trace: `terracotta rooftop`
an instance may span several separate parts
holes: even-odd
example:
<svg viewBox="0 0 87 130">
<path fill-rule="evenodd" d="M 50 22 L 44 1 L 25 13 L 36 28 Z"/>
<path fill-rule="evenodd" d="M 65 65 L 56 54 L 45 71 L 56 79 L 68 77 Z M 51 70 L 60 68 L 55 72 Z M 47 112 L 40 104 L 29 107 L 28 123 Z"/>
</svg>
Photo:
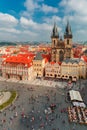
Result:
<svg viewBox="0 0 87 130">
<path fill-rule="evenodd" d="M 28 67 L 32 65 L 32 58 L 26 55 L 25 56 L 23 55 L 19 55 L 15 56 L 10 56 L 6 58 L 3 62 L 6 63 L 10 63 L 23 64 L 27 65 Z"/>
</svg>

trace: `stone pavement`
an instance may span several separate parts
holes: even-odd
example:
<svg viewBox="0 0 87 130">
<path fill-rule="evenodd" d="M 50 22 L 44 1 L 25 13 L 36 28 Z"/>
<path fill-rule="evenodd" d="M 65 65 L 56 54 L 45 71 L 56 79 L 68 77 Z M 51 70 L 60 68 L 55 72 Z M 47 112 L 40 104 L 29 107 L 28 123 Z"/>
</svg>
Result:
<svg viewBox="0 0 87 130">
<path fill-rule="evenodd" d="M 17 83 L 15 82 L 20 83 L 26 84 L 37 85 L 49 87 L 56 87 L 56 86 L 60 88 L 63 88 L 67 86 L 67 82 L 66 81 L 60 82 L 59 82 L 52 80 L 53 81 L 49 80 L 51 81 L 42 79 L 37 79 L 26 81 L 28 80 L 24 81 L 20 81 L 13 79 L 9 79 L 7 80 L 1 77 L 0 76 L 0 81 L 13 82 Z"/>
<path fill-rule="evenodd" d="M 0 113 L 0 130 L 87 130 L 87 126 L 77 124 L 69 123 L 68 118 L 67 111 L 66 111 L 68 106 L 72 104 L 68 102 L 66 102 L 66 94 L 67 90 L 65 89 L 61 89 L 56 87 L 63 84 L 66 85 L 63 83 L 57 82 L 57 86 L 55 87 L 49 87 L 43 86 L 42 88 L 42 83 L 40 87 L 40 85 L 34 86 L 36 85 L 32 85 L 21 83 L 16 82 L 0 81 L 0 90 L 4 90 L 5 89 L 9 90 L 13 89 L 17 91 L 19 96 L 18 97 L 16 101 L 7 109 Z M 47 113 L 47 116 L 44 112 L 45 108 L 47 110 L 51 104 L 55 104 L 56 106 L 55 110 L 49 116 Z M 86 87 L 87 81 L 82 81 L 81 84 L 82 86 L 80 87 L 84 88 Z M 74 89 L 78 86 L 79 88 L 79 82 L 76 84 L 72 84 L 72 86 Z M 36 79 L 35 83 L 37 81 Z"/>
</svg>

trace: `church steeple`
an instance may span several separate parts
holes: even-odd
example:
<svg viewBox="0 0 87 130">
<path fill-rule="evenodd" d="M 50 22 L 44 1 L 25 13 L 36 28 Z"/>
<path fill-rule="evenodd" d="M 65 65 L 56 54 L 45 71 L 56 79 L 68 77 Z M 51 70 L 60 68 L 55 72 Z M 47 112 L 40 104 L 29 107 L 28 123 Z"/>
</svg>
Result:
<svg viewBox="0 0 87 130">
<path fill-rule="evenodd" d="M 72 38 L 72 34 L 71 27 L 69 23 L 69 21 L 67 21 L 66 30 L 65 28 L 64 38 Z"/>
<path fill-rule="evenodd" d="M 52 32 L 51 38 L 59 38 L 59 36 L 56 24 L 55 22 L 54 25 Z"/>
</svg>

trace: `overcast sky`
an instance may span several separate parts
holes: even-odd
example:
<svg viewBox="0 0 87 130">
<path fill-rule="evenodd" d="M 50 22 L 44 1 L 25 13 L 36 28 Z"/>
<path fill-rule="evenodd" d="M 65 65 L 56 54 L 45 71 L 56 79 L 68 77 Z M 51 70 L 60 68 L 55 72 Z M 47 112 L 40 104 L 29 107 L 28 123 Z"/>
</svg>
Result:
<svg viewBox="0 0 87 130">
<path fill-rule="evenodd" d="M 0 0 L 0 41 L 4 40 L 11 41 L 51 41 L 50 37 L 54 22 L 56 22 L 56 23 L 58 27 L 58 31 L 60 36 L 63 36 L 64 33 L 67 20 L 68 19 L 70 23 L 72 29 L 73 37 L 73 41 L 78 41 L 83 40 L 83 41 L 87 40 L 87 0 Z"/>
</svg>

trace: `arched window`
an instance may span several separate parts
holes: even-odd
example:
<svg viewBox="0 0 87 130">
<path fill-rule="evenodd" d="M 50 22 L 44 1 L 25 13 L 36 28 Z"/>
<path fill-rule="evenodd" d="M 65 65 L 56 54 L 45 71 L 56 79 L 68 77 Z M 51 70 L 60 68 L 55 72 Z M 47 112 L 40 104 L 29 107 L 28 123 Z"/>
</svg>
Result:
<svg viewBox="0 0 87 130">
<path fill-rule="evenodd" d="M 64 54 L 62 50 L 60 50 L 59 55 L 59 60 L 60 62 L 63 61 L 64 57 Z"/>
<path fill-rule="evenodd" d="M 55 39 L 54 41 L 54 47 L 55 45 Z"/>
<path fill-rule="evenodd" d="M 67 43 L 69 46 L 69 39 L 67 39 Z"/>
</svg>

